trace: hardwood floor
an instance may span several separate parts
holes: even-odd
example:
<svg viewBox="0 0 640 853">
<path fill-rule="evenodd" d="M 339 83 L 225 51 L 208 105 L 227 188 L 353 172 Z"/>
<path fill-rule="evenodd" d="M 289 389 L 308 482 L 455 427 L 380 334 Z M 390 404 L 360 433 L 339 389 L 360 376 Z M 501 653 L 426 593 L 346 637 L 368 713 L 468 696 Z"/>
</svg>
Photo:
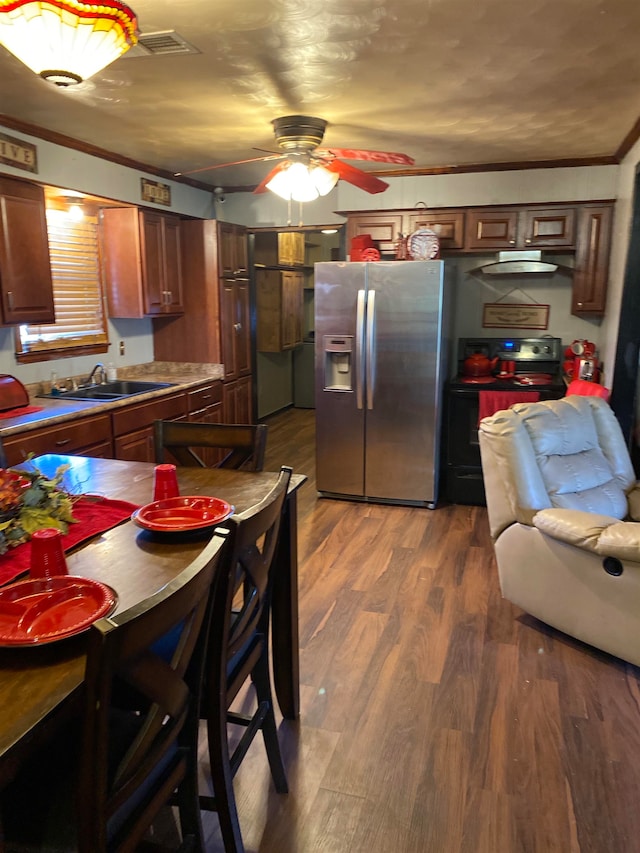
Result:
<svg viewBox="0 0 640 853">
<path fill-rule="evenodd" d="M 640 671 L 550 629 L 501 599 L 484 507 L 444 506 L 432 510 L 320 499 L 315 495 L 313 410 L 292 410 L 270 418 L 266 468 L 275 471 L 283 462 L 310 477 L 299 496 L 300 610 L 302 713 L 299 723 L 282 722 L 279 729 L 290 789 L 288 796 L 274 793 L 261 740 L 255 741 L 236 778 L 236 794 L 246 850 L 252 853 L 592 853 L 633 853 L 640 850 Z M 222 851 L 215 814 L 204 816 L 209 853 Z"/>
</svg>

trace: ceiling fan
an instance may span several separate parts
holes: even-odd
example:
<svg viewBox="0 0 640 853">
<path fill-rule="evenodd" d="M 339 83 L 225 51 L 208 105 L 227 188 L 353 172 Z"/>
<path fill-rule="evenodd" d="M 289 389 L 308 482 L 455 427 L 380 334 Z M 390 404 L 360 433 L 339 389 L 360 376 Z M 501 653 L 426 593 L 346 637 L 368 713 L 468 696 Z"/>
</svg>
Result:
<svg viewBox="0 0 640 853">
<path fill-rule="evenodd" d="M 320 148 L 328 122 L 320 118 L 296 115 L 277 118 L 272 121 L 276 141 L 282 153 L 266 152 L 265 156 L 211 166 L 176 174 L 193 174 L 198 172 L 261 161 L 279 161 L 254 190 L 254 193 L 263 193 L 269 189 L 284 198 L 299 201 L 308 201 L 328 193 L 340 178 L 369 193 L 378 193 L 387 189 L 388 184 L 377 177 L 347 163 L 343 160 L 354 160 L 412 166 L 415 162 L 412 158 L 402 153 L 340 148 Z"/>
</svg>

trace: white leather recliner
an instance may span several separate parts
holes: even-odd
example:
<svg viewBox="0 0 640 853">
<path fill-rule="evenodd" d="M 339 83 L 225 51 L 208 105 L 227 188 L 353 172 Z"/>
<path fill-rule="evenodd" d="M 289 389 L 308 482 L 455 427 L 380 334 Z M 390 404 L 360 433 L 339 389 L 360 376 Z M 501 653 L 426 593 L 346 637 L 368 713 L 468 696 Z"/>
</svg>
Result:
<svg viewBox="0 0 640 853">
<path fill-rule="evenodd" d="M 574 637 L 640 666 L 640 491 L 618 421 L 607 403 L 599 397 L 571 396 L 558 400 L 515 405 L 480 421 L 479 436 L 488 513 L 503 596 L 542 621 Z"/>
</svg>

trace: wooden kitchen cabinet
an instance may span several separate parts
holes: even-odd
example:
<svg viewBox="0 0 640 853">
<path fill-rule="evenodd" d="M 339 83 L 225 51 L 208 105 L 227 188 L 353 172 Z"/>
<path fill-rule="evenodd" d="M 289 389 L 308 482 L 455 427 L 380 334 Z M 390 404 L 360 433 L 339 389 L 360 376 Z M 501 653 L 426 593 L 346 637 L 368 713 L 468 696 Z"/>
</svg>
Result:
<svg viewBox="0 0 640 853">
<path fill-rule="evenodd" d="M 249 278 L 223 278 L 220 283 L 221 350 L 225 381 L 233 381 L 251 373 L 250 299 Z"/>
<path fill-rule="evenodd" d="M 181 392 L 145 402 L 124 407 L 116 410 L 111 414 L 111 418 L 114 441 L 114 452 L 115 458 L 124 460 L 153 462 L 155 458 L 153 420 L 176 420 L 186 417 L 186 401 L 185 394 Z"/>
<path fill-rule="evenodd" d="M 220 380 L 187 392 L 187 421 L 192 422 L 214 424 L 224 423 L 223 416 L 223 384 Z M 225 452 L 214 448 L 199 448 L 197 452 L 200 457 L 207 466 L 213 467 L 224 458 Z"/>
<path fill-rule="evenodd" d="M 233 382 L 223 384 L 223 423 L 237 423 L 250 424 L 254 422 L 253 413 L 253 395 L 252 378 L 248 376 L 239 379 Z"/>
<path fill-rule="evenodd" d="M 107 208 L 102 211 L 102 236 L 106 290 L 110 318 L 133 318 L 161 315 L 180 314 L 184 311 L 183 302 L 182 263 L 180 243 L 180 218 L 174 215 L 132 207 L 128 208 Z"/>
<path fill-rule="evenodd" d="M 469 251 L 554 248 L 575 249 L 577 211 L 575 206 L 550 207 L 514 208 L 471 208 L 466 211 L 465 249 Z"/>
<path fill-rule="evenodd" d="M 154 355 L 157 360 L 224 364 L 224 383 L 233 383 L 252 374 L 251 320 L 250 283 L 246 268 L 246 229 L 242 226 L 211 220 L 182 221 L 181 228 L 182 263 L 184 278 L 184 314 L 178 318 L 154 318 Z"/>
<path fill-rule="evenodd" d="M 381 253 L 394 257 L 396 249 L 396 243 L 401 233 L 406 236 L 406 230 L 409 226 L 408 220 L 402 212 L 386 211 L 348 214 L 347 223 L 347 254 L 349 255 L 353 238 L 369 234 Z"/>
<path fill-rule="evenodd" d="M 52 279 L 45 210 L 44 192 L 42 188 L 27 182 L 0 177 L 0 295 L 1 313 L 0 322 L 4 325 L 51 323 L 55 321 Z"/>
<path fill-rule="evenodd" d="M 612 205 L 584 206 L 580 211 L 578 227 L 578 235 L 572 295 L 572 313 L 576 315 L 603 315 L 605 311 L 607 291 L 613 210 Z"/>
<path fill-rule="evenodd" d="M 248 256 L 246 230 L 244 226 L 220 221 L 217 225 L 217 237 L 219 257 L 219 276 L 248 277 Z"/>
<path fill-rule="evenodd" d="M 84 417 L 80 419 L 51 427 L 28 431 L 18 436 L 5 438 L 3 443 L 8 465 L 16 465 L 24 461 L 29 454 L 39 455 L 47 453 L 74 454 L 74 455 L 111 458 L 113 454 L 111 419 L 109 413 L 100 415 Z"/>
<path fill-rule="evenodd" d="M 279 352 L 292 349 L 303 343 L 303 294 L 304 278 L 302 273 L 298 272 L 269 269 L 256 269 L 257 336 L 257 350 L 263 352 Z"/>
<path fill-rule="evenodd" d="M 441 250 L 461 250 L 464 246 L 465 211 L 457 209 L 441 209 L 443 210 L 421 211 L 407 216 L 404 235 L 408 236 L 418 229 L 427 228 L 433 230 L 438 236 Z"/>
<path fill-rule="evenodd" d="M 305 262 L 305 237 L 304 232 L 291 230 L 287 231 L 257 230 L 254 233 L 254 264 L 261 266 L 282 267 L 302 267 Z"/>
</svg>

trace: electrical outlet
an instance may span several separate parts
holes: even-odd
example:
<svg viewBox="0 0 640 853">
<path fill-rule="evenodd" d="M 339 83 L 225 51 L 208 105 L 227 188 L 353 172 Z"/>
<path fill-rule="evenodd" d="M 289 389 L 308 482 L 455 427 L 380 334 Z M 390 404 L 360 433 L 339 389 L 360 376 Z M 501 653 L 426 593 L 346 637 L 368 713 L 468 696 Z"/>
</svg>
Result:
<svg viewBox="0 0 640 853">
<path fill-rule="evenodd" d="M 119 343 L 119 352 L 120 356 L 124 356 L 125 354 L 125 342 L 121 340 Z"/>
</svg>

